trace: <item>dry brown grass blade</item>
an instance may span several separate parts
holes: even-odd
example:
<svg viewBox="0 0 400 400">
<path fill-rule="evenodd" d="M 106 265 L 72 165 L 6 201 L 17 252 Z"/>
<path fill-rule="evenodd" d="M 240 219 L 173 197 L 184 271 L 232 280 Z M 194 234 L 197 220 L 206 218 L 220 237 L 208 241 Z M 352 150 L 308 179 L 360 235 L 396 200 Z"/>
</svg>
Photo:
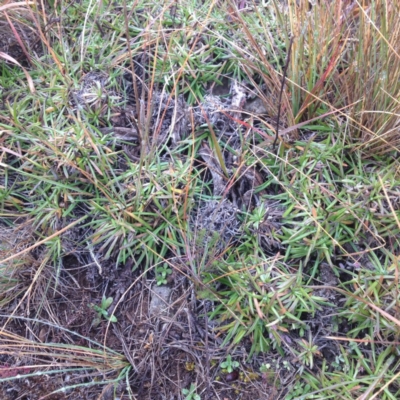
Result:
<svg viewBox="0 0 400 400">
<path fill-rule="evenodd" d="M 358 343 L 367 344 L 373 344 L 392 345 L 396 345 L 396 346 L 400 345 L 400 342 L 394 341 L 379 340 L 363 339 L 350 338 L 346 337 L 334 336 L 324 336 L 325 339 L 341 341 Z"/>
<path fill-rule="evenodd" d="M 309 11 L 307 2 L 288 3 L 288 15 L 290 22 L 290 28 L 296 36 L 292 66 L 292 101 L 296 111 L 296 122 L 310 109 L 309 119 L 314 116 L 318 102 L 339 108 L 347 104 L 354 104 L 346 116 L 352 123 L 347 138 L 350 142 L 363 140 L 359 148 L 372 150 L 376 154 L 381 154 L 398 149 L 399 144 L 398 133 L 400 105 L 396 101 L 400 92 L 400 62 L 399 57 L 400 51 L 398 15 L 398 4 L 379 0 L 373 3 L 356 1 L 318 2 Z M 376 110 L 387 110 L 385 115 Z"/>
<path fill-rule="evenodd" d="M 399 372 L 396 374 L 381 387 L 374 395 L 368 398 L 368 400 L 372 400 L 376 398 L 380 393 L 388 387 L 395 381 L 400 377 L 400 372 Z M 367 400 L 366 396 L 365 399 L 366 400 Z"/>
<path fill-rule="evenodd" d="M 38 32 L 43 43 L 44 43 L 52 57 L 62 75 L 65 75 L 65 69 L 61 62 L 60 62 L 59 58 L 52 48 L 52 47 L 46 37 L 41 28 L 41 25 L 37 19 L 31 8 L 28 9 L 31 18 L 34 22 L 36 26 Z"/>
<path fill-rule="evenodd" d="M 22 50 L 25 55 L 26 58 L 31 65 L 32 63 L 31 58 L 23 42 L 14 25 L 8 15 L 7 12 L 3 11 L 5 12 L 3 13 L 14 35 L 14 36 Z"/>
<path fill-rule="evenodd" d="M 127 361 L 124 355 L 113 352 L 107 352 L 107 348 L 97 350 L 81 346 L 52 343 L 42 343 L 31 340 L 17 334 L 0 329 L 0 354 L 18 355 L 20 357 L 41 357 L 43 363 L 43 357 L 50 357 L 48 363 L 40 364 L 30 366 L 39 370 L 51 366 L 52 368 L 74 366 L 94 368 L 100 371 L 114 370 L 116 368 L 122 368 L 127 365 Z"/>
<path fill-rule="evenodd" d="M 345 42 L 341 47 L 338 43 L 337 45 L 334 54 L 333 54 L 325 71 L 321 77 L 317 82 L 311 91 L 307 95 L 299 112 L 296 117 L 296 121 L 298 121 L 309 106 L 314 103 L 316 99 L 315 95 L 321 90 L 324 85 L 325 81 L 330 77 L 335 67 L 337 67 L 337 62 L 338 62 L 343 51 L 345 46 Z"/>
<path fill-rule="evenodd" d="M 279 134 L 281 136 L 296 130 L 304 126 L 316 121 L 319 121 L 331 115 L 342 112 L 344 110 L 352 106 L 357 103 L 356 101 L 354 104 L 351 104 L 342 108 L 333 110 L 324 114 L 306 121 L 296 124 L 285 129 L 280 131 Z M 258 147 L 262 147 L 273 141 L 274 137 L 270 137 L 265 141 L 259 144 Z M 265 137 L 265 133 L 263 136 Z"/>
<path fill-rule="evenodd" d="M 355 2 L 359 7 L 360 12 L 362 12 L 368 21 L 369 24 L 371 24 L 382 39 L 382 40 L 386 42 L 386 43 L 390 48 L 392 52 L 396 55 L 396 57 L 400 59 L 400 55 L 399 54 L 396 50 L 394 46 L 384 37 L 375 23 L 371 19 L 368 15 L 366 9 L 368 7 L 366 7 L 362 5 L 356 0 L 355 1 Z"/>
<path fill-rule="evenodd" d="M 336 20 L 339 21 L 336 26 L 334 35 L 333 44 L 331 47 L 333 47 L 332 55 L 325 70 L 314 86 L 311 91 L 307 94 L 302 106 L 296 117 L 296 121 L 299 121 L 302 115 L 313 102 L 317 99 L 316 94 L 321 91 L 326 82 L 332 74 L 335 68 L 337 68 L 337 64 L 341 57 L 346 46 L 347 40 L 348 38 L 341 39 L 342 22 L 340 17 L 342 13 L 342 1 L 337 1 L 335 9 Z M 318 54 L 317 58 L 321 58 L 321 54 Z"/>
<path fill-rule="evenodd" d="M 378 176 L 378 178 L 384 193 L 387 201 L 389 205 L 390 209 L 397 224 L 400 229 L 400 222 L 396 213 L 394 209 L 391 201 L 387 193 L 387 191 L 383 181 L 382 180 L 381 176 Z"/>
<path fill-rule="evenodd" d="M 400 66 L 400 44 L 399 40 L 400 28 L 398 22 L 398 11 L 394 2 L 377 1 L 367 7 L 363 7 L 359 2 L 355 1 L 358 7 L 359 13 L 356 21 L 354 18 L 349 20 L 358 26 L 359 36 L 355 39 L 359 42 L 360 51 L 349 47 L 350 53 L 354 58 L 340 80 L 341 91 L 346 94 L 346 98 L 350 101 L 356 98 L 362 99 L 362 103 L 354 109 L 351 116 L 360 123 L 360 128 L 354 131 L 354 137 L 361 137 L 363 143 L 360 147 L 380 155 L 393 150 L 398 146 L 398 119 L 397 115 L 400 111 L 400 106 L 397 100 L 400 90 L 399 78 Z M 377 112 L 375 110 L 387 110 L 385 114 Z"/>
<path fill-rule="evenodd" d="M 30 91 L 33 95 L 35 93 L 35 89 L 32 78 L 31 77 L 25 68 L 16 60 L 14 58 L 3 52 L 0 52 L 0 58 L 2 58 L 20 67 L 23 71 L 26 77 Z"/>
<path fill-rule="evenodd" d="M 400 320 L 394 317 L 387 312 L 378 307 L 374 304 L 352 293 L 346 291 L 340 288 L 331 286 L 324 286 L 324 288 L 334 290 L 346 296 L 352 297 L 353 298 L 360 302 L 361 302 L 370 307 L 389 320 L 399 327 L 400 327 Z M 321 287 L 317 286 L 311 286 L 309 287 L 317 289 Z"/>
<path fill-rule="evenodd" d="M 85 219 L 86 219 L 86 216 L 84 216 L 75 221 L 58 231 L 48 237 L 21 251 L 13 255 L 2 260 L 0 260 L 0 264 L 16 259 L 29 252 L 41 245 L 60 235 L 68 230 L 74 226 L 80 223 Z"/>
<path fill-rule="evenodd" d="M 232 0 L 230 6 L 231 13 L 230 14 L 231 18 L 238 22 L 246 37 L 250 44 L 250 47 L 258 58 L 258 61 L 261 61 L 263 66 L 267 70 L 267 74 L 261 71 L 256 64 L 252 61 L 252 57 L 246 57 L 246 62 L 243 68 L 257 72 L 262 78 L 265 84 L 272 93 L 279 93 L 280 91 L 283 77 L 283 73 L 278 72 L 270 63 L 264 51 L 260 46 L 256 39 L 251 32 L 247 24 L 242 17 L 242 10 L 239 10 Z M 292 114 L 292 109 L 290 99 L 285 89 L 279 106 L 287 113 L 286 118 L 288 119 L 287 123 L 290 125 L 294 125 L 295 120 Z M 291 32 L 287 32 L 286 37 L 288 47 L 292 37 Z M 276 106 L 275 102 L 273 100 L 267 109 L 274 110 Z M 261 89 L 259 94 L 262 99 L 264 97 Z M 249 72 L 249 78 L 252 82 L 251 74 Z M 244 52 L 239 49 L 238 50 L 244 54 Z M 297 137 L 296 132 L 295 133 L 294 137 Z M 258 90 L 257 85 L 255 86 Z"/>
<path fill-rule="evenodd" d="M 4 11 L 8 9 L 25 9 L 27 5 L 32 5 L 36 3 L 33 1 L 26 1 L 22 2 L 8 3 L 1 6 L 0 7 L 0 12 Z"/>
<path fill-rule="evenodd" d="M 377 393 L 379 393 L 382 389 L 383 388 L 373 395 L 372 394 L 372 393 L 376 387 L 384 378 L 389 367 L 393 362 L 395 357 L 391 356 L 388 361 L 385 362 L 379 374 L 372 383 L 362 395 L 357 398 L 357 400 L 370 400 L 376 397 Z"/>
</svg>

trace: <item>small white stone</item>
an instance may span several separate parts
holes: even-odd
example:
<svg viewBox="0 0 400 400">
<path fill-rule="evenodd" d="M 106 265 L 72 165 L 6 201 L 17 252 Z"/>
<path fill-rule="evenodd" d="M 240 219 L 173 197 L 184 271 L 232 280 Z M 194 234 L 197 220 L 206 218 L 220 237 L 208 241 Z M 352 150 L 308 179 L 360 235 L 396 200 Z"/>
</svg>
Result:
<svg viewBox="0 0 400 400">
<path fill-rule="evenodd" d="M 149 310 L 151 316 L 157 316 L 164 315 L 168 314 L 169 310 L 168 309 L 170 305 L 169 302 L 169 298 L 171 293 L 171 289 L 166 286 L 158 286 L 154 284 L 151 291 L 152 298 L 151 299 Z"/>
</svg>

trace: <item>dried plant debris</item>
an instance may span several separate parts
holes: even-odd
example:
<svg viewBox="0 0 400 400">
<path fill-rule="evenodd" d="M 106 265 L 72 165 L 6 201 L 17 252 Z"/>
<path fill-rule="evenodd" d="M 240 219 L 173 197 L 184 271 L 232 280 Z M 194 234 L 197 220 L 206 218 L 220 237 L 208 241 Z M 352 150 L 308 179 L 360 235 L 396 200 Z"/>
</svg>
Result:
<svg viewBox="0 0 400 400">
<path fill-rule="evenodd" d="M 127 96 L 129 104 L 136 106 L 138 106 L 139 101 L 148 99 L 149 89 L 147 83 L 148 83 L 149 75 L 146 65 L 147 67 L 149 64 L 149 58 L 147 54 L 143 53 L 143 54 L 135 56 L 132 61 L 133 65 L 133 71 L 130 70 L 123 73 L 121 82 L 124 92 Z"/>
<path fill-rule="evenodd" d="M 281 243 L 276 239 L 276 235 L 281 233 L 282 219 L 286 208 L 281 205 L 279 201 L 269 200 L 264 200 L 256 210 L 262 214 L 261 222 L 253 224 L 250 229 L 257 238 L 258 242 L 261 246 L 263 248 L 268 251 L 282 248 Z"/>
<path fill-rule="evenodd" d="M 226 181 L 219 162 L 212 151 L 209 146 L 204 143 L 200 149 L 199 154 L 203 159 L 207 167 L 210 172 L 212 177 L 213 191 L 213 196 L 216 197 L 221 196 L 225 190 L 226 186 Z"/>
<path fill-rule="evenodd" d="M 154 143 L 159 145 L 167 142 L 169 137 L 171 140 L 171 147 L 174 148 L 181 139 L 186 138 L 190 131 L 187 106 L 183 96 L 173 97 L 167 93 L 163 92 L 156 92 L 154 95 L 152 116 L 151 121 L 151 131 Z"/>
<path fill-rule="evenodd" d="M 246 109 L 247 99 L 251 97 L 251 91 L 247 83 L 241 84 L 237 80 L 233 80 L 227 84 L 229 90 L 229 94 L 224 96 L 218 96 L 213 93 L 206 95 L 203 102 L 193 108 L 193 112 L 195 117 L 195 121 L 196 125 L 212 125 L 219 135 L 231 136 L 237 134 L 238 130 L 241 126 L 240 122 L 242 113 Z"/>
<path fill-rule="evenodd" d="M 232 117 L 230 116 L 229 111 L 231 108 L 231 101 L 227 98 L 211 95 L 206 95 L 203 102 L 197 106 L 193 107 L 196 125 L 206 125 L 211 124 L 215 130 L 223 134 L 229 132 L 237 130 L 237 125 Z"/>
<path fill-rule="evenodd" d="M 0 223 L 0 259 L 5 259 L 12 255 L 20 252 L 31 246 L 35 239 L 34 236 L 34 231 L 30 221 L 23 223 L 15 223 L 11 226 L 4 225 L 3 223 Z M 28 253 L 14 261 L 19 263 L 17 264 L 22 264 L 30 258 Z"/>
<path fill-rule="evenodd" d="M 150 94 L 146 81 L 147 74 L 141 64 L 134 62 L 137 70 L 132 79 L 132 74 L 128 73 L 116 78 L 112 84 L 110 76 L 103 72 L 92 71 L 83 76 L 78 88 L 70 92 L 70 103 L 74 110 L 85 110 L 89 112 L 87 119 L 89 123 L 96 119 L 102 133 L 117 133 L 117 129 L 124 128 L 130 129 L 129 136 L 126 130 L 123 135 L 117 134 L 118 139 L 129 140 L 133 137 L 138 139 L 146 154 L 155 148 L 167 144 L 170 149 L 176 148 L 180 140 L 187 138 L 190 133 L 199 128 L 212 128 L 216 133 L 218 137 L 224 136 L 229 138 L 229 145 L 233 148 L 240 149 L 239 132 L 243 127 L 242 118 L 242 112 L 246 112 L 247 98 L 251 100 L 254 95 L 249 84 L 240 84 L 235 80 L 229 83 L 229 96 L 206 95 L 203 101 L 195 106 L 189 108 L 183 95 L 174 96 L 166 91 L 153 87 Z M 132 160 L 138 160 L 137 153 L 141 151 L 136 147 L 135 151 L 126 151 Z M 188 116 L 193 113 L 193 122 Z"/>
<path fill-rule="evenodd" d="M 223 251 L 227 246 L 232 245 L 233 241 L 240 235 L 240 222 L 237 216 L 239 210 L 227 199 L 221 200 L 212 200 L 202 203 L 192 217 L 191 225 L 195 235 L 193 245 L 196 253 L 204 254 L 208 250 L 215 250 L 219 252 Z"/>
<path fill-rule="evenodd" d="M 74 109 L 86 108 L 88 110 L 97 111 L 103 114 L 109 110 L 105 109 L 111 105 L 120 104 L 123 98 L 121 93 L 118 93 L 110 84 L 110 78 L 106 73 L 97 71 L 92 71 L 83 76 L 79 84 L 79 88 L 71 91 L 70 96 L 70 102 Z"/>
<path fill-rule="evenodd" d="M 276 239 L 276 235 L 280 233 L 282 217 L 285 209 L 278 201 L 266 200 L 260 201 L 258 206 L 249 214 L 241 210 L 229 200 L 225 198 L 221 200 L 211 200 L 202 202 L 196 211 L 192 212 L 192 218 L 190 223 L 193 234 L 192 246 L 194 253 L 202 256 L 208 252 L 211 255 L 215 256 L 222 253 L 228 247 L 240 242 L 246 228 L 255 237 L 260 246 L 268 252 L 282 248 L 280 242 Z M 255 214 L 254 223 L 248 216 Z"/>
</svg>

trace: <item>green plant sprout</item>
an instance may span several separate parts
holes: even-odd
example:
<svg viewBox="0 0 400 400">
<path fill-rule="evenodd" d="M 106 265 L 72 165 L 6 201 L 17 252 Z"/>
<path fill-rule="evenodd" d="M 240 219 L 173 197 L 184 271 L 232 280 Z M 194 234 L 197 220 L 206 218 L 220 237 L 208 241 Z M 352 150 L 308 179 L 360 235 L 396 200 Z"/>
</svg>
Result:
<svg viewBox="0 0 400 400">
<path fill-rule="evenodd" d="M 156 268 L 156 281 L 158 286 L 167 284 L 167 279 L 168 275 L 172 274 L 172 272 L 171 268 L 169 268 L 167 264 L 163 264 L 163 265 Z"/>
<path fill-rule="evenodd" d="M 195 386 L 192 382 L 189 389 L 185 389 L 187 388 L 182 389 L 182 393 L 185 397 L 185 400 L 201 400 L 201 396 L 196 393 L 195 394 L 196 388 L 196 384 Z"/>
<path fill-rule="evenodd" d="M 287 395 L 286 394 L 285 400 L 291 400 L 295 398 L 299 398 L 301 396 L 309 393 L 311 389 L 311 386 L 308 384 L 303 383 L 305 382 L 297 382 L 294 386 L 291 392 Z"/>
<path fill-rule="evenodd" d="M 118 321 L 114 314 L 110 316 L 108 312 L 108 308 L 112 305 L 113 300 L 112 296 L 107 298 L 103 295 L 101 303 L 101 305 L 99 306 L 92 304 L 92 308 L 98 313 L 93 323 L 94 327 L 99 325 L 101 321 L 101 317 L 103 317 L 107 320 L 114 323 Z"/>
<path fill-rule="evenodd" d="M 240 366 L 240 365 L 238 361 L 232 361 L 231 355 L 228 355 L 226 361 L 225 360 L 222 364 L 221 362 L 221 367 L 227 370 L 228 373 L 234 372 L 232 371 Z"/>
<path fill-rule="evenodd" d="M 303 364 L 311 368 L 312 369 L 314 365 L 314 357 L 321 357 L 321 353 L 320 353 L 317 345 L 313 344 L 311 336 L 308 341 L 302 339 L 298 342 L 302 350 L 298 356 L 298 357 Z"/>
<path fill-rule="evenodd" d="M 261 204 L 259 207 L 255 208 L 251 214 L 250 213 L 249 218 L 247 222 L 248 227 L 253 227 L 251 228 L 259 229 L 260 226 L 264 220 L 268 215 L 268 209 L 266 209 L 264 204 Z"/>
</svg>

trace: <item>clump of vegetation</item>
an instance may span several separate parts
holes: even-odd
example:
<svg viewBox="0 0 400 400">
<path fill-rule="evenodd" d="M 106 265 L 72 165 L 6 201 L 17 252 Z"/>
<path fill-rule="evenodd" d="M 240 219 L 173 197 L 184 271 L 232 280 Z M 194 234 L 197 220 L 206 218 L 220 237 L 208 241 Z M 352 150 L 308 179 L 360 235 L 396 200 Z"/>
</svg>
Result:
<svg viewBox="0 0 400 400">
<path fill-rule="evenodd" d="M 113 300 L 113 298 L 111 297 L 107 298 L 103 295 L 100 306 L 94 305 L 92 305 L 93 309 L 97 312 L 97 316 L 95 320 L 93 321 L 93 325 L 96 326 L 100 324 L 101 320 L 102 317 L 109 321 L 114 323 L 118 321 L 116 317 L 112 314 L 110 315 L 108 310 L 112 304 Z"/>
<path fill-rule="evenodd" d="M 234 372 L 232 371 L 240 366 L 239 362 L 235 361 L 232 361 L 231 355 L 228 355 L 226 359 L 222 364 L 221 362 L 221 367 L 225 369 L 229 373 Z"/>
</svg>

